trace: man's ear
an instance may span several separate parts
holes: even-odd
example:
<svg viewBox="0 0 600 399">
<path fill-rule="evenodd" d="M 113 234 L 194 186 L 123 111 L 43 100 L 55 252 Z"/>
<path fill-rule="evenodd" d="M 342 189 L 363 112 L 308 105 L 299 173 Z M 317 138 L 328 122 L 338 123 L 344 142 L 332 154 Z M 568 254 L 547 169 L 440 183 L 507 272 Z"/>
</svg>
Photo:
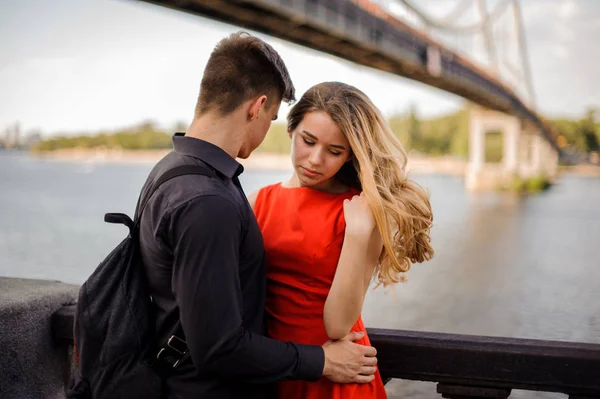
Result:
<svg viewBox="0 0 600 399">
<path fill-rule="evenodd" d="M 254 100 L 250 103 L 250 107 L 248 113 L 248 117 L 250 121 L 252 121 L 259 117 L 258 116 L 260 112 L 264 107 L 267 102 L 267 96 L 265 95 L 261 95 Z"/>
</svg>

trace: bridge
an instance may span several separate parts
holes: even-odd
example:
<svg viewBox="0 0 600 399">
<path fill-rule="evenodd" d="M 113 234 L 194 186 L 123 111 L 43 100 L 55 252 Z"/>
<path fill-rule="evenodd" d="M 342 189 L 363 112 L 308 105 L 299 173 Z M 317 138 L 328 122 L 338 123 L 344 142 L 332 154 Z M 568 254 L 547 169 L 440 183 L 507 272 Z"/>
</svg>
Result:
<svg viewBox="0 0 600 399">
<path fill-rule="evenodd" d="M 481 18 L 480 23 L 460 26 L 442 22 L 428 16 L 407 0 L 386 1 L 387 8 L 372 0 L 141 0 L 147 2 L 229 23 L 264 33 L 348 60 L 352 62 L 408 78 L 457 95 L 470 101 L 469 152 L 466 184 L 469 189 L 486 189 L 509 183 L 514 177 L 556 176 L 560 151 L 550 127 L 546 125 L 533 106 L 533 93 L 522 26 L 519 0 L 502 1 L 490 14 L 486 11 L 485 0 L 463 0 L 452 14 L 456 20 L 469 4 L 478 1 Z M 507 11 L 512 6 L 516 42 L 521 56 L 522 72 L 520 82 L 512 82 L 502 73 L 490 31 L 495 19 Z M 428 32 L 437 31 L 453 31 L 463 34 L 482 31 L 492 65 L 485 67 L 436 39 Z M 503 133 L 503 157 L 500 165 L 485 163 L 485 134 L 493 131 Z M 403 7 L 422 21 L 424 29 L 416 29 L 393 12 L 392 6 Z M 516 91 L 521 88 L 525 88 L 530 99 Z M 515 66 L 506 65 L 514 72 Z"/>
</svg>

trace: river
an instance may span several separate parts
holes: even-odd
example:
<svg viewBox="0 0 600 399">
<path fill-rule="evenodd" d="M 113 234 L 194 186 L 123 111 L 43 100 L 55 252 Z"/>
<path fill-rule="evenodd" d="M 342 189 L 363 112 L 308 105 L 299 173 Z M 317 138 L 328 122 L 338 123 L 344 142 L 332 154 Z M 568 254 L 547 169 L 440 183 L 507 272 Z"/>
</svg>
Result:
<svg viewBox="0 0 600 399">
<path fill-rule="evenodd" d="M 369 292 L 363 309 L 366 326 L 400 329 L 600 343 L 600 178 L 564 174 L 550 190 L 536 196 L 520 197 L 497 193 L 471 194 L 465 191 L 462 178 L 443 175 L 415 175 L 416 179 L 430 191 L 434 214 L 432 242 L 437 254 L 431 262 L 415 265 L 408 275 L 408 282 L 397 285 L 392 291 L 378 290 Z M 126 233 L 125 227 L 103 223 L 104 212 L 133 212 L 138 193 L 152 164 L 58 162 L 34 158 L 22 153 L 0 151 L 0 276 L 48 279 L 80 284 Z M 393 381 L 388 386 L 388 393 L 406 398 L 439 398 L 433 383 Z M 288 173 L 248 170 L 240 177 L 246 192 L 250 193 L 264 185 L 285 179 Z M 514 391 L 510 398 L 561 398 L 565 395 Z"/>
</svg>

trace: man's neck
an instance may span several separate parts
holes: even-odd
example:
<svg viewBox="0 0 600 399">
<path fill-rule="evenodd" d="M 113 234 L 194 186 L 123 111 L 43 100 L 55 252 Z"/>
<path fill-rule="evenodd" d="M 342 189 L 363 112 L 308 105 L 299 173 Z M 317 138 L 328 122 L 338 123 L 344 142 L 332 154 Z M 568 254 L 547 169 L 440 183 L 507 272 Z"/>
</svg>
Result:
<svg viewBox="0 0 600 399">
<path fill-rule="evenodd" d="M 186 131 L 186 136 L 201 139 L 219 147 L 229 154 L 234 160 L 238 155 L 243 143 L 243 134 L 245 119 L 239 115 L 234 111 L 233 113 L 223 117 L 214 113 L 208 113 L 195 118 Z"/>
</svg>

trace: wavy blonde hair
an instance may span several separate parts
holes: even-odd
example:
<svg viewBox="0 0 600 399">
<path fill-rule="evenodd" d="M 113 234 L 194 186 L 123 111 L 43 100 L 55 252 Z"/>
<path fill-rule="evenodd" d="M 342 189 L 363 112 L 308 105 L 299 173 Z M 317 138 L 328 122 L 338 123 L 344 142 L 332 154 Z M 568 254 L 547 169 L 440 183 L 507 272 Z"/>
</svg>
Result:
<svg viewBox="0 0 600 399">
<path fill-rule="evenodd" d="M 428 193 L 414 181 L 408 179 L 406 170 L 407 153 L 377 108 L 365 94 L 353 86 L 338 82 L 325 82 L 311 87 L 292 108 L 288 116 L 288 131 L 292 133 L 308 112 L 325 111 L 339 127 L 350 143 L 352 154 L 352 162 L 347 162 L 335 176 L 345 184 L 363 191 L 372 211 L 384 245 L 375 273 L 378 283 L 385 286 L 405 280 L 405 274 L 410 268 L 412 263 L 418 263 L 431 259 L 435 251 L 430 244 L 430 230 L 433 218 Z"/>
</svg>

